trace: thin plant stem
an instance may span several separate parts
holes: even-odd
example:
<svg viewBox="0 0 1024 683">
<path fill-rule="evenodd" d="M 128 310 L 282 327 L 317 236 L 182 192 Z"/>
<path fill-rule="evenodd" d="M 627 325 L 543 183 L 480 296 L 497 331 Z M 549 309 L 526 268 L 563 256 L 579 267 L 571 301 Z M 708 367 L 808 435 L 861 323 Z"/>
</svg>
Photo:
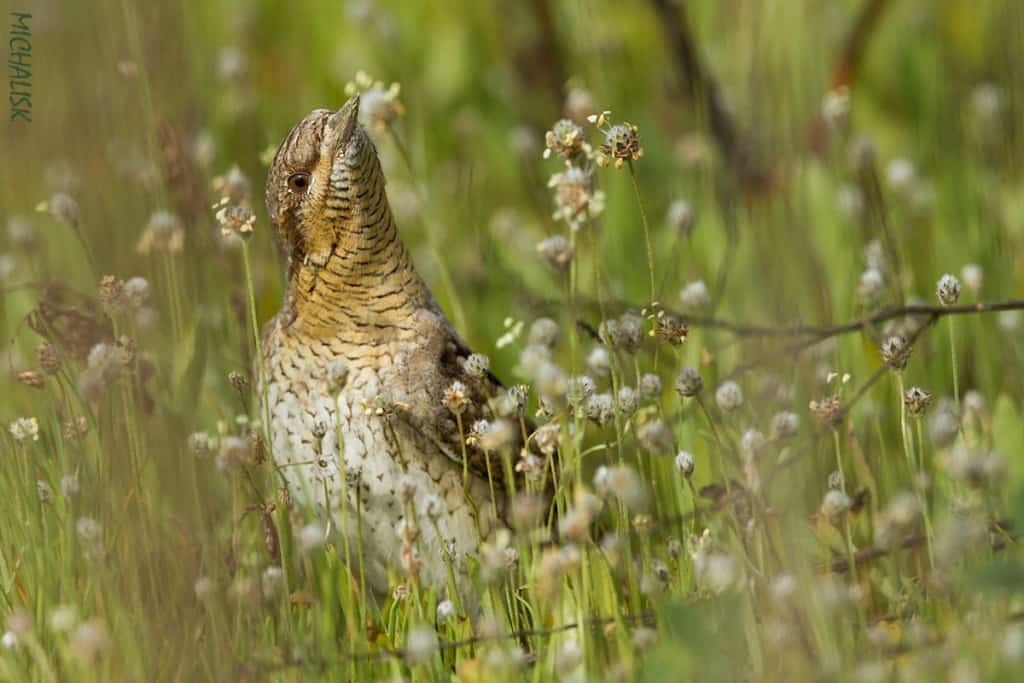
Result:
<svg viewBox="0 0 1024 683">
<path fill-rule="evenodd" d="M 948 316 L 948 327 L 950 343 L 951 364 L 952 370 L 954 398 L 957 411 L 958 421 L 958 427 L 962 423 L 958 372 L 954 322 L 954 316 Z"/>
<path fill-rule="evenodd" d="M 631 181 L 641 218 L 643 228 L 648 265 L 648 269 L 650 290 L 650 303 L 656 302 L 656 288 L 653 249 L 651 241 L 650 230 L 646 213 L 643 204 L 635 168 L 632 160 L 628 160 L 628 164 Z"/>
</svg>

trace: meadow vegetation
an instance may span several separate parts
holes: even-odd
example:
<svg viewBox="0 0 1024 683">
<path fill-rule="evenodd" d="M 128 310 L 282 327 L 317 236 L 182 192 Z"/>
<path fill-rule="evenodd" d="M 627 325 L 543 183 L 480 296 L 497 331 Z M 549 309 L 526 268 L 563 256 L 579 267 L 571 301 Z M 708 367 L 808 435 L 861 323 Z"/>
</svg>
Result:
<svg viewBox="0 0 1024 683">
<path fill-rule="evenodd" d="M 75 2 L 33 2 L 35 120 L 5 130 L 0 205 L 0 332 L 5 345 L 0 420 L 0 679 L 13 681 L 300 680 L 520 681 L 1015 681 L 1024 666 L 1024 560 L 1016 544 L 1024 513 L 1024 9 L 1016 0 L 817 0 L 435 2 L 363 1 Z M 458 596 L 421 589 L 412 562 L 382 605 L 370 600 L 336 540 L 343 529 L 292 501 L 267 449 L 253 364 L 255 332 L 281 305 L 282 271 L 261 190 L 272 153 L 293 124 L 315 107 L 337 108 L 356 91 L 388 177 L 388 196 L 417 266 L 460 333 L 512 390 L 494 410 L 531 429 L 539 454 L 511 452 L 495 423 L 467 425 L 469 438 L 487 439 L 501 464 L 526 474 L 506 529 L 486 539 L 471 564 L 477 615 Z M 554 498 L 539 495 L 553 477 Z"/>
</svg>

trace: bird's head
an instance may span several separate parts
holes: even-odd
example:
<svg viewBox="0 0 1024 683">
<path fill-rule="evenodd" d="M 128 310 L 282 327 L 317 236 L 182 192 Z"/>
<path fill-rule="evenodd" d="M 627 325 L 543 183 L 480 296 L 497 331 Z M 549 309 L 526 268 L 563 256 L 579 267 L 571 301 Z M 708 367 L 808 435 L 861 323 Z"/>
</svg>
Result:
<svg viewBox="0 0 1024 683">
<path fill-rule="evenodd" d="M 366 197 L 368 183 L 384 183 L 375 148 L 359 121 L 359 96 L 355 95 L 336 111 L 316 109 L 295 125 L 278 149 L 269 170 L 265 195 L 268 214 L 277 231 L 280 245 L 294 266 L 312 262 L 321 266 L 338 246 L 356 237 L 361 225 L 365 223 L 367 208 L 361 198 Z"/>
</svg>

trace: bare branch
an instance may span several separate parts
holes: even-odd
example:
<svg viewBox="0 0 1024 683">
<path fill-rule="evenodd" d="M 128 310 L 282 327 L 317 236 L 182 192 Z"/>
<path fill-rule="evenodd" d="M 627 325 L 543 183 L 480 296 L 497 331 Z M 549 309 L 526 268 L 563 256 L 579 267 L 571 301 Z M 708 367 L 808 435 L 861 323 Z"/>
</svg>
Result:
<svg viewBox="0 0 1024 683">
<path fill-rule="evenodd" d="M 751 141 L 734 120 L 726 105 L 716 81 L 702 63 L 685 15 L 684 3 L 680 0 L 650 0 L 660 18 L 667 42 L 688 93 L 705 108 L 713 136 L 740 183 L 747 190 L 763 190 L 771 184 L 771 173 L 756 159 L 756 151 Z"/>
</svg>

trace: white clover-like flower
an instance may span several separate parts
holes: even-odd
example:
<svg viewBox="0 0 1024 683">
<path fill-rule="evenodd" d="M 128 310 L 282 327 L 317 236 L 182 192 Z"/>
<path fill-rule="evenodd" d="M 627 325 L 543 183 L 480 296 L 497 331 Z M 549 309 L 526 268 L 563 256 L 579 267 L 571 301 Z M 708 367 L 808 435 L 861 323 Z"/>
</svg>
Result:
<svg viewBox="0 0 1024 683">
<path fill-rule="evenodd" d="M 961 289 L 959 280 L 953 275 L 947 273 L 940 278 L 937 284 L 936 293 L 939 299 L 942 304 L 948 306 L 956 304 L 959 298 Z"/>
<path fill-rule="evenodd" d="M 18 442 L 31 441 L 35 442 L 39 440 L 39 426 L 37 418 L 33 417 L 19 417 L 10 423 L 8 430 L 14 440 Z"/>
<path fill-rule="evenodd" d="M 721 384 L 716 391 L 715 396 L 716 402 L 720 409 L 726 412 L 731 412 L 742 406 L 744 399 L 743 393 L 741 388 L 735 381 L 726 381 Z"/>
<path fill-rule="evenodd" d="M 695 468 L 695 460 L 693 454 L 687 451 L 683 450 L 678 452 L 675 458 L 675 466 L 684 477 L 689 478 L 692 476 Z"/>
</svg>

